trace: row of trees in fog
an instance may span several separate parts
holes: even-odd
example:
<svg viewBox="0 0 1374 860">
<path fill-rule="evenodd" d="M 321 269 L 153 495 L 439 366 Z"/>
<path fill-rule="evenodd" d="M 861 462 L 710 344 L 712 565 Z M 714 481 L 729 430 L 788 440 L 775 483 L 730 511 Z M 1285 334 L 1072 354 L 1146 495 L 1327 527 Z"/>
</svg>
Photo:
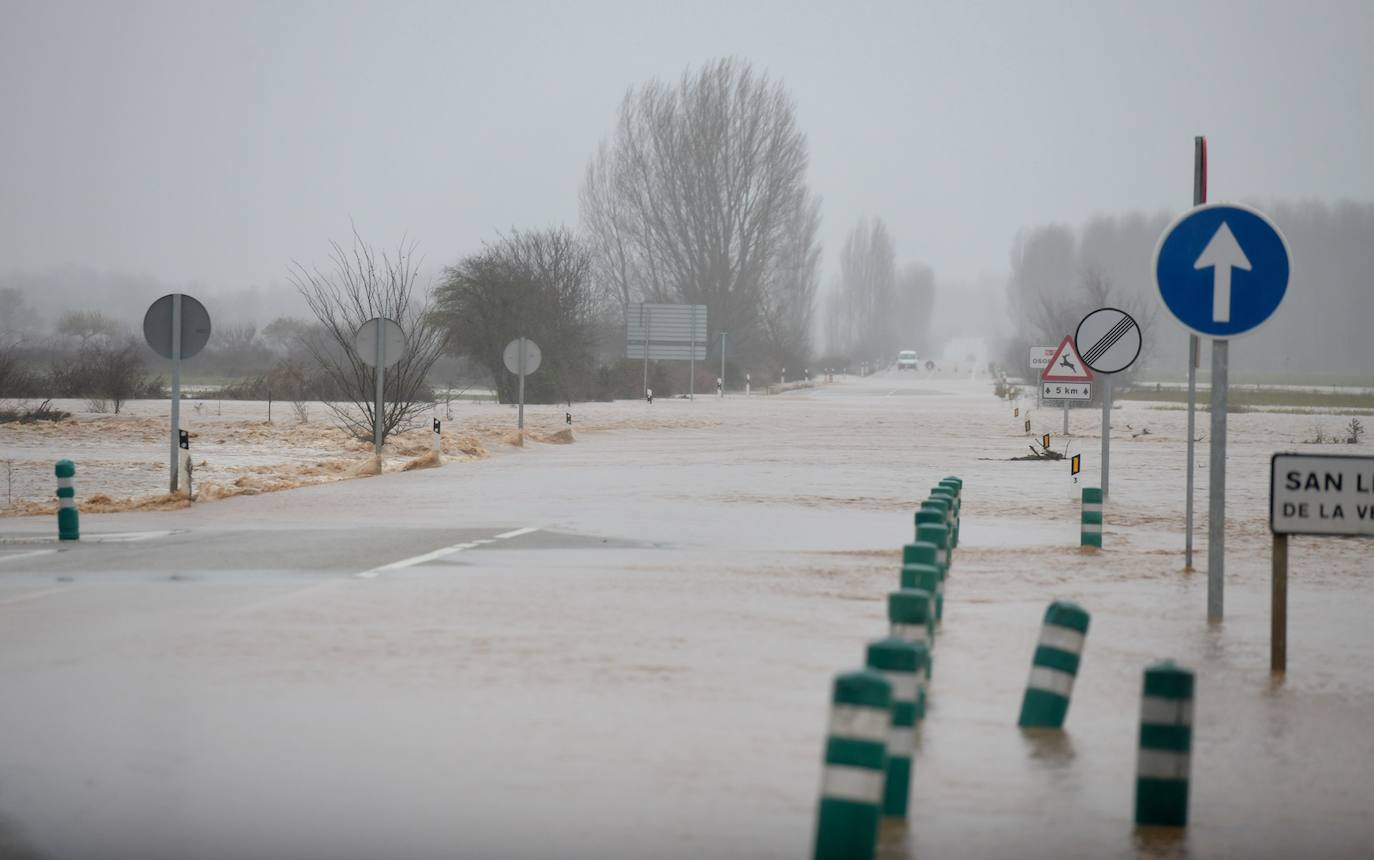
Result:
<svg viewBox="0 0 1374 860">
<path fill-rule="evenodd" d="M 733 355 L 756 366 L 799 366 L 809 359 L 819 273 L 819 202 L 807 184 L 808 148 L 791 98 L 781 83 L 758 74 L 742 60 L 726 59 L 684 74 L 674 86 L 654 80 L 626 93 L 614 130 L 587 166 L 580 197 L 582 222 L 590 243 L 596 281 L 622 313 L 631 302 L 646 301 L 703 304 L 708 308 L 709 343 L 716 344 L 719 332 L 728 331 Z"/>
<path fill-rule="evenodd" d="M 350 244 L 334 244 L 324 265 L 295 264 L 286 275 L 311 318 L 281 317 L 260 329 L 215 309 L 212 341 L 193 367 L 235 381 L 224 390 L 238 396 L 343 399 L 341 409 L 371 421 L 370 372 L 348 349 L 354 328 L 372 315 L 397 318 L 411 337 L 411 349 L 387 399 L 398 404 L 422 401 L 432 382 L 482 377 L 505 399 L 513 398 L 515 381 L 501 363 L 506 342 L 524 334 L 544 350 L 543 368 L 526 383 L 533 402 L 640 395 L 640 368 L 623 359 L 625 314 L 630 303 L 642 301 L 707 305 L 711 364 L 719 357 L 720 333 L 728 332 L 728 373 L 767 382 L 788 366 L 801 369 L 815 357 L 821 261 L 821 202 L 807 182 L 809 152 L 792 97 L 781 82 L 734 58 L 687 70 L 675 82 L 649 81 L 627 90 L 610 133 L 591 156 L 581 184 L 579 225 L 510 229 L 445 267 L 432 289 L 417 282 L 417 249 L 407 243 L 386 254 L 355 233 Z M 830 353 L 876 360 L 923 341 L 933 298 L 933 276 L 924 266 L 895 269 L 893 242 L 881 220 L 857 225 L 840 253 L 841 274 L 824 309 Z M 135 343 L 132 327 L 95 312 L 63 316 L 52 344 Z M 153 296 L 128 278 L 106 278 L 101 290 L 130 322 Z M 686 386 L 686 368 L 656 366 L 652 385 L 664 395 Z M 31 334 L 0 345 L 32 362 L 38 357 Z M 16 327 L 30 329 L 18 308 L 3 315 Z M 386 421 L 404 421 L 415 409 L 398 405 Z M 15 396 L 21 389 L 0 377 L 0 396 Z M 250 315 L 254 296 L 243 295 L 232 304 Z M 140 369 L 151 353 L 134 351 Z"/>
<path fill-rule="evenodd" d="M 1052 345 L 1071 333 L 1085 313 L 1104 305 L 1120 307 L 1139 319 L 1144 334 L 1140 369 L 1154 377 L 1186 374 L 1187 334 L 1161 307 L 1150 268 L 1155 245 L 1172 216 L 1166 213 L 1133 213 L 1095 217 L 1077 228 L 1052 223 L 1022 230 L 1011 252 L 1007 297 L 1014 333 L 1003 351 L 1003 359 L 1011 369 L 1024 369 L 1029 345 Z M 1232 343 L 1232 374 L 1238 378 L 1288 379 L 1318 374 L 1331 381 L 1364 381 L 1374 363 L 1374 340 L 1367 335 L 1370 286 L 1374 264 L 1374 204 L 1304 202 L 1254 204 L 1272 218 L 1288 240 L 1294 263 L 1289 294 L 1272 325 Z"/>
<path fill-rule="evenodd" d="M 839 275 L 826 300 L 824 333 L 828 355 L 858 360 L 881 361 L 904 349 L 914 349 L 923 354 L 933 353 L 930 322 L 934 304 L 935 284 L 932 269 L 919 263 L 910 263 L 898 270 L 895 242 L 882 219 L 863 218 L 848 234 L 840 253 Z"/>
</svg>

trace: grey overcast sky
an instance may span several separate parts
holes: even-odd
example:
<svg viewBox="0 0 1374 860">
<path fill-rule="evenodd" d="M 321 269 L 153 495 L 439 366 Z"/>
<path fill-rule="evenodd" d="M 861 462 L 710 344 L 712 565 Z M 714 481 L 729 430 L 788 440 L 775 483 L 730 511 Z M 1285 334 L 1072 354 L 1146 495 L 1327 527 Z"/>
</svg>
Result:
<svg viewBox="0 0 1374 860">
<path fill-rule="evenodd" d="M 1133 209 L 1178 210 L 1190 201 L 1192 135 L 1210 138 L 1212 199 L 1374 199 L 1374 2 L 926 3 L 680 2 L 121 2 L 73 3 L 0 1 L 0 272 L 74 263 L 226 289 L 281 284 L 289 261 L 323 259 L 328 238 L 346 238 L 350 217 L 369 241 L 393 245 L 404 234 L 417 241 L 430 269 L 446 265 L 503 229 L 577 223 L 577 190 L 587 159 L 610 129 L 626 87 L 732 54 L 785 81 L 810 139 L 812 187 L 822 196 L 827 272 L 833 272 L 843 235 L 860 215 L 882 216 L 894 232 L 900 259 L 928 261 L 943 282 L 1003 272 L 1014 235 L 1023 226 Z"/>
</svg>

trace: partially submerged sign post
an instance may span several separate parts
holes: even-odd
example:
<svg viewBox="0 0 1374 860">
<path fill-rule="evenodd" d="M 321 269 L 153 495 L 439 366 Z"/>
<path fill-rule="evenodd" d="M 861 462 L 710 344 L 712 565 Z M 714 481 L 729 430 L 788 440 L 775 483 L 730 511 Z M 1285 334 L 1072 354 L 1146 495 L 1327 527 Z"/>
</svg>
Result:
<svg viewBox="0 0 1374 860">
<path fill-rule="evenodd" d="M 694 397 L 694 370 L 696 361 L 707 358 L 707 305 L 633 303 L 628 306 L 626 314 L 626 357 L 632 359 L 643 358 L 644 388 L 648 389 L 648 360 L 689 360 L 689 397 Z"/>
<path fill-rule="evenodd" d="M 1134 363 L 1141 349 L 1141 334 L 1138 323 L 1128 314 L 1116 308 L 1101 308 L 1086 315 L 1075 331 L 1074 344 L 1085 366 L 1095 372 L 1106 375 L 1102 399 L 1101 488 L 1105 502 L 1109 495 L 1110 429 L 1110 413 L 1112 406 L 1111 375 L 1126 370 Z"/>
<path fill-rule="evenodd" d="M 1093 375 L 1079 356 L 1074 346 L 1072 337 L 1066 335 L 1053 353 L 1041 374 L 1041 399 L 1063 401 L 1063 435 L 1068 436 L 1068 400 L 1090 400 Z"/>
<path fill-rule="evenodd" d="M 520 337 L 510 342 L 505 349 L 503 355 L 504 364 L 509 371 L 518 375 L 518 429 L 523 431 L 525 376 L 539 369 L 542 359 L 542 354 L 537 344 L 525 337 Z"/>
<path fill-rule="evenodd" d="M 1285 239 L 1271 220 L 1256 210 L 1237 204 L 1202 204 L 1178 217 L 1165 230 L 1155 248 L 1152 269 L 1163 306 L 1186 330 L 1212 339 L 1208 541 L 1208 619 L 1219 622 L 1223 615 L 1223 599 L 1228 361 L 1228 339 L 1255 331 L 1272 317 L 1286 297 L 1292 261 Z"/>
<path fill-rule="evenodd" d="M 211 333 L 210 317 L 203 304 L 191 296 L 179 293 L 164 295 L 151 304 L 145 314 L 143 325 L 146 343 L 159 355 L 172 361 L 171 411 L 170 418 L 170 470 L 169 491 L 175 495 L 178 490 L 180 428 L 179 424 L 180 378 L 181 360 L 198 354 L 207 343 Z"/>
<path fill-rule="evenodd" d="M 353 343 L 354 349 L 360 360 L 375 369 L 374 432 L 374 453 L 381 457 L 383 441 L 384 374 L 385 368 L 400 361 L 406 349 L 405 335 L 401 327 L 395 320 L 383 317 L 374 317 L 361 325 L 355 333 Z"/>
<path fill-rule="evenodd" d="M 1271 596 L 1271 672 L 1286 672 L 1286 634 L 1288 535 L 1374 537 L 1374 456 L 1279 453 L 1271 457 L 1270 506 L 1270 528 L 1273 535 Z"/>
</svg>

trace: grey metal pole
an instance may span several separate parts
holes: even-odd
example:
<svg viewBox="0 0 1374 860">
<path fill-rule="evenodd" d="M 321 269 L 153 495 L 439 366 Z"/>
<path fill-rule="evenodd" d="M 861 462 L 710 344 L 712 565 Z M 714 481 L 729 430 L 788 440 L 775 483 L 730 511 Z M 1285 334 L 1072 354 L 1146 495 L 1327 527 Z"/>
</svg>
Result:
<svg viewBox="0 0 1374 860">
<path fill-rule="evenodd" d="M 1109 497 L 1110 435 L 1110 414 L 1112 406 L 1112 384 L 1109 376 L 1104 382 L 1104 390 L 1102 420 L 1101 465 L 1101 486 L 1104 502 Z"/>
<path fill-rule="evenodd" d="M 695 309 L 696 305 L 691 305 L 689 333 L 689 400 L 694 400 L 694 385 L 695 337 Z"/>
<path fill-rule="evenodd" d="M 641 325 L 645 333 L 645 340 L 643 346 L 644 351 L 643 372 L 643 384 L 642 393 L 647 397 L 648 383 L 647 385 L 649 356 L 651 337 L 651 327 L 652 315 L 651 310 L 648 314 L 647 322 L 645 316 L 645 306 L 642 302 L 640 306 Z"/>
<path fill-rule="evenodd" d="M 1197 366 L 1200 353 L 1200 339 L 1198 335 L 1190 334 L 1189 341 L 1187 415 L 1187 432 L 1186 481 L 1187 493 L 1185 509 L 1185 570 L 1192 571 L 1193 565 L 1194 509 L 1196 414 L 1196 386 Z"/>
<path fill-rule="evenodd" d="M 721 331 L 721 372 L 720 376 L 721 382 L 721 396 L 724 397 L 725 379 L 725 355 L 726 331 Z"/>
<path fill-rule="evenodd" d="M 1063 435 L 1067 436 L 1069 432 L 1069 400 L 1063 400 L 1063 426 L 1062 431 Z"/>
<path fill-rule="evenodd" d="M 374 432 L 374 452 L 380 459 L 383 443 L 384 369 L 385 365 L 384 332 L 383 324 L 381 319 L 376 319 L 373 324 L 376 337 L 375 358 L 376 362 L 375 375 Z"/>
<path fill-rule="evenodd" d="M 1187 495 L 1185 509 L 1185 571 L 1193 571 L 1195 455 L 1196 373 L 1200 358 L 1200 337 L 1190 333 L 1189 340 L 1187 411 L 1186 476 Z M 1205 137 L 1195 136 L 1195 162 L 1193 196 L 1194 207 L 1205 203 L 1206 195 Z"/>
<path fill-rule="evenodd" d="M 170 428 L 170 493 L 174 494 L 178 491 L 179 451 L 179 408 L 181 383 L 182 319 L 182 293 L 173 293 L 172 298 L 172 373 Z"/>
<path fill-rule="evenodd" d="M 1208 621 L 1221 622 L 1223 611 L 1225 512 L 1225 497 L 1227 410 L 1228 341 L 1224 339 L 1213 339 L 1210 407 L 1211 411 L 1210 440 L 1208 540 Z"/>
<path fill-rule="evenodd" d="M 1274 534 L 1272 542 L 1271 622 L 1271 673 L 1286 673 L 1287 586 L 1288 572 L 1288 536 L 1284 534 Z"/>
<path fill-rule="evenodd" d="M 518 429 L 523 432 L 524 422 L 523 418 L 525 395 L 526 355 L 526 338 L 522 336 L 519 340 L 519 351 L 518 366 L 519 370 L 518 397 L 519 404 L 518 409 Z"/>
</svg>

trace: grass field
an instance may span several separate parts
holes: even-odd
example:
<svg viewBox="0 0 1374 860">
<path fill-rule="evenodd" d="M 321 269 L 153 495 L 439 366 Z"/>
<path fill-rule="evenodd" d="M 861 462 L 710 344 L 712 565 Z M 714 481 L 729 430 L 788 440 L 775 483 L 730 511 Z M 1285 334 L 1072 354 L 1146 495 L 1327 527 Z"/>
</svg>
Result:
<svg viewBox="0 0 1374 860">
<path fill-rule="evenodd" d="M 1302 413 L 1313 410 L 1337 410 L 1354 414 L 1374 414 L 1374 394 L 1362 392 L 1307 391 L 1284 389 L 1266 389 L 1232 388 L 1228 393 L 1228 406 L 1266 411 Z M 1114 399 L 1119 400 L 1158 402 L 1186 406 L 1187 394 L 1186 390 L 1139 387 L 1114 394 Z M 1197 386 L 1197 401 L 1199 409 L 1206 411 L 1211 393 L 1209 387 Z"/>
</svg>

